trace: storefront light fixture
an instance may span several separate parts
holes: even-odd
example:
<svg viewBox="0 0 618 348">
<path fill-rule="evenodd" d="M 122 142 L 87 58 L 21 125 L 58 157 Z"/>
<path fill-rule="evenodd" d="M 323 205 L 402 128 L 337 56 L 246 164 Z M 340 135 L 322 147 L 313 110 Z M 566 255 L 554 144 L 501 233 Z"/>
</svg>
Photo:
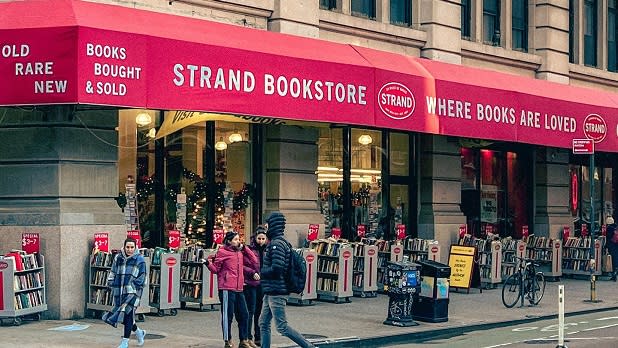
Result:
<svg viewBox="0 0 618 348">
<path fill-rule="evenodd" d="M 335 167 L 319 166 L 317 168 L 318 171 L 339 171 L 339 168 Z"/>
<path fill-rule="evenodd" d="M 221 151 L 226 150 L 228 146 L 226 142 L 224 141 L 222 136 L 219 141 L 214 144 L 215 149 Z"/>
<path fill-rule="evenodd" d="M 243 141 L 243 138 L 241 134 L 236 131 L 235 131 L 229 136 L 228 140 L 229 138 L 230 143 L 240 142 Z"/>
<path fill-rule="evenodd" d="M 358 142 L 362 145 L 368 145 L 372 143 L 373 141 L 372 137 L 368 134 L 363 134 L 358 138 Z"/>
<path fill-rule="evenodd" d="M 154 139 L 156 136 L 156 130 L 155 128 L 151 128 L 148 133 L 147 135 L 150 139 Z"/>
<path fill-rule="evenodd" d="M 152 118 L 151 117 L 148 113 L 144 112 L 140 112 L 136 117 L 135 121 L 138 126 L 141 127 L 148 125 L 152 122 Z"/>
</svg>

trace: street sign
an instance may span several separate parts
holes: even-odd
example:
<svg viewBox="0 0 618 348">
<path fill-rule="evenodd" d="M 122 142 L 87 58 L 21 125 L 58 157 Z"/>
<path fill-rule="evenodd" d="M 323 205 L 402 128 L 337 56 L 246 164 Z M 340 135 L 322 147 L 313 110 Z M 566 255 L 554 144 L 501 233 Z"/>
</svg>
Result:
<svg viewBox="0 0 618 348">
<path fill-rule="evenodd" d="M 572 139 L 572 153 L 575 154 L 594 154 L 594 140 L 592 139 Z"/>
</svg>

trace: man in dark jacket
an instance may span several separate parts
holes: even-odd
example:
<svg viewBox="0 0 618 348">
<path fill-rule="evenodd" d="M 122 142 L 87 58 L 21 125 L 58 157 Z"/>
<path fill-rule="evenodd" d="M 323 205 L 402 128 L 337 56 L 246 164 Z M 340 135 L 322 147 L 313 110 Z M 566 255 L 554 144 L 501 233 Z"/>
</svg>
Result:
<svg viewBox="0 0 618 348">
<path fill-rule="evenodd" d="M 285 279 L 291 256 L 291 247 L 284 237 L 285 223 L 286 221 L 284 215 L 279 212 L 274 212 L 266 219 L 267 227 L 267 236 L 270 241 L 266 249 L 261 270 L 261 281 L 262 289 L 264 294 L 262 311 L 260 317 L 261 347 L 266 348 L 270 348 L 271 340 L 271 322 L 274 317 L 277 331 L 282 335 L 287 337 L 300 346 L 304 348 L 316 347 L 300 334 L 287 324 L 285 309 L 289 293 Z"/>
</svg>

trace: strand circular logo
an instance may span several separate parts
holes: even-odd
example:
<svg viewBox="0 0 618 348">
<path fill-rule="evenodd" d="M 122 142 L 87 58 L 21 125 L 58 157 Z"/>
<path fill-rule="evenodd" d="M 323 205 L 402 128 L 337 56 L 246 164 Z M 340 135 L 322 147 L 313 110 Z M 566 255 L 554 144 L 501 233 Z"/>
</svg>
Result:
<svg viewBox="0 0 618 348">
<path fill-rule="evenodd" d="M 382 86 L 378 94 L 378 104 L 383 113 L 392 119 L 401 120 L 408 118 L 414 112 L 416 104 L 414 96 L 410 90 L 402 84 L 394 82 L 389 82 Z"/>
<path fill-rule="evenodd" d="M 594 114 L 589 114 L 584 121 L 584 133 L 587 138 L 593 140 L 596 144 L 604 140 L 607 134 L 607 126 L 605 121 L 600 115 Z"/>
</svg>

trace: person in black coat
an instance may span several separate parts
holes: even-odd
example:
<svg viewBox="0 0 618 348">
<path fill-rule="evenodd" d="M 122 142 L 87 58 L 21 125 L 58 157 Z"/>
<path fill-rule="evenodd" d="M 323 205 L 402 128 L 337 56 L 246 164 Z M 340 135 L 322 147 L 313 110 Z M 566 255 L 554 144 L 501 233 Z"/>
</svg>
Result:
<svg viewBox="0 0 618 348">
<path fill-rule="evenodd" d="M 259 323 L 261 334 L 261 347 L 266 348 L 270 348 L 271 340 L 271 322 L 274 318 L 277 331 L 282 335 L 287 337 L 300 346 L 304 348 L 311 348 L 316 347 L 308 341 L 298 332 L 288 325 L 285 310 L 288 296 L 290 292 L 287 288 L 285 279 L 292 252 L 291 245 L 285 240 L 284 235 L 286 219 L 284 215 L 279 212 L 273 212 L 266 220 L 267 236 L 270 241 L 266 248 L 261 269 L 261 284 L 264 295 L 263 300 L 263 305 Z"/>
<path fill-rule="evenodd" d="M 608 250 L 612 258 L 612 273 L 611 280 L 615 281 L 617 280 L 618 264 L 618 243 L 614 242 L 613 238 L 616 233 L 618 233 L 617 226 L 614 221 L 613 217 L 609 216 L 606 220 L 606 242 Z"/>
</svg>

